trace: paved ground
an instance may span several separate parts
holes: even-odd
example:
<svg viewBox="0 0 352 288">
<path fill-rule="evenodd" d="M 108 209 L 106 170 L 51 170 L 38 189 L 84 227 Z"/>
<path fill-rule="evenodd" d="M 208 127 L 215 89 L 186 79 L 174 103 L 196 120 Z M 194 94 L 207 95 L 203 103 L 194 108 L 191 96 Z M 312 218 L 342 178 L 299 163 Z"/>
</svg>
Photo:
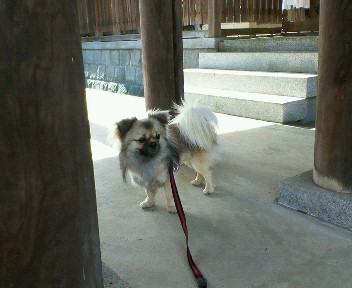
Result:
<svg viewBox="0 0 352 288">
<path fill-rule="evenodd" d="M 208 280 L 210 288 L 352 288 L 352 234 L 346 230 L 324 223 L 304 214 L 279 206 L 276 201 L 280 181 L 311 169 L 313 165 L 314 130 L 217 114 L 220 122 L 219 137 L 223 160 L 215 166 L 217 185 L 215 193 L 209 197 L 203 195 L 201 188 L 189 184 L 196 174 L 190 169 L 183 166 L 175 176 L 185 211 L 190 232 L 190 244 L 194 259 Z M 95 172 L 102 256 L 109 273 L 117 273 L 124 282 L 121 287 L 144 288 L 175 288 L 196 287 L 186 259 L 184 236 L 177 216 L 167 213 L 163 193 L 158 194 L 156 207 L 143 211 L 138 205 L 145 198 L 142 189 L 123 184 L 116 156 L 116 150 L 107 145 L 106 137 L 112 124 L 121 118 L 144 115 L 144 98 L 114 94 L 93 90 L 87 90 L 88 107 L 92 134 L 92 148 Z M 105 287 L 114 287 L 112 281 Z"/>
</svg>

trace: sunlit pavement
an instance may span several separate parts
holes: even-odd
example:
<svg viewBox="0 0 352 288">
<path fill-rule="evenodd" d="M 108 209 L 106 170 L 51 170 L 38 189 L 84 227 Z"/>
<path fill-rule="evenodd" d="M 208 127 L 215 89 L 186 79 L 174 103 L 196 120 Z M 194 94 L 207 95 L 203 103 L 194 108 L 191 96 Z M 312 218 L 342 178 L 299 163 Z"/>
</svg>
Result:
<svg viewBox="0 0 352 288">
<path fill-rule="evenodd" d="M 219 141 L 222 159 L 214 168 L 217 186 L 213 195 L 203 196 L 201 187 L 194 187 L 189 184 L 196 174 L 190 169 L 183 166 L 175 175 L 190 231 L 190 246 L 195 261 L 209 282 L 208 288 L 256 287 L 261 288 L 341 288 L 352 288 L 352 234 L 346 230 L 330 225 L 298 212 L 280 206 L 276 203 L 280 181 L 313 168 L 314 129 L 290 126 L 226 115 L 217 114 L 219 122 Z M 112 283 L 109 287 L 121 287 L 166 288 L 197 287 L 187 264 L 184 235 L 177 216 L 167 213 L 163 191 L 157 194 L 157 206 L 143 211 L 138 205 L 145 197 L 143 189 L 123 184 L 117 157 L 117 148 L 110 145 L 107 137 L 115 122 L 123 118 L 135 116 L 141 118 L 145 116 L 144 98 L 87 89 L 87 99 L 92 138 L 92 155 L 94 162 L 102 256 L 105 265 L 128 283 Z"/>
</svg>

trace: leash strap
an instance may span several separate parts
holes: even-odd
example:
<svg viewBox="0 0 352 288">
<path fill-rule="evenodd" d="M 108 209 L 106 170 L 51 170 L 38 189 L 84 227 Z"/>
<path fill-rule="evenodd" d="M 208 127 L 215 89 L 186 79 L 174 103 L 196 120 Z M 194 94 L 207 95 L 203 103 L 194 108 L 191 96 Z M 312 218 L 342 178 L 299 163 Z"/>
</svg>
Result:
<svg viewBox="0 0 352 288">
<path fill-rule="evenodd" d="M 186 222 L 186 218 L 184 212 L 178 192 L 172 169 L 169 169 L 170 179 L 173 196 L 176 208 L 181 224 L 183 230 L 186 237 L 187 253 L 187 257 L 189 265 L 192 271 L 197 282 L 199 288 L 206 288 L 207 286 L 207 280 L 205 279 L 200 271 L 194 262 L 189 248 L 188 234 L 188 230 Z"/>
</svg>

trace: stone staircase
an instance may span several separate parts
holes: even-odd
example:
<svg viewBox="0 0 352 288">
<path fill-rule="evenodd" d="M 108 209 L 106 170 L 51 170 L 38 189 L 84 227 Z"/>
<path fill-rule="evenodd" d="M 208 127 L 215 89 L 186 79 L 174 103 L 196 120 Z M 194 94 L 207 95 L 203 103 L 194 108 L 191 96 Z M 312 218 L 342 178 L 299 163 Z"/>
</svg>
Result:
<svg viewBox="0 0 352 288">
<path fill-rule="evenodd" d="M 229 40 L 224 40 L 220 46 L 221 52 L 199 54 L 199 68 L 184 70 L 185 80 L 185 99 L 194 99 L 210 107 L 216 112 L 280 123 L 297 122 L 295 121 L 308 122 L 315 119 L 315 100 L 317 92 L 318 46 L 318 37 L 312 36 L 303 37 L 275 37 Z"/>
</svg>

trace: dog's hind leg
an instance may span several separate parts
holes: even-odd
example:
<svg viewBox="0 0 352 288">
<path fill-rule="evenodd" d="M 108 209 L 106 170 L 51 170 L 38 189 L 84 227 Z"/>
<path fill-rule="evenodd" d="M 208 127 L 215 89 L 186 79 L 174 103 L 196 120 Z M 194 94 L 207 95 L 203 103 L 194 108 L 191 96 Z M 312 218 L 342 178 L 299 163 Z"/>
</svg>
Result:
<svg viewBox="0 0 352 288">
<path fill-rule="evenodd" d="M 198 153 L 194 155 L 190 161 L 192 165 L 192 166 L 197 173 L 197 178 L 194 180 L 197 180 L 198 176 L 198 174 L 200 174 L 204 177 L 205 181 L 205 188 L 202 192 L 206 195 L 213 193 L 215 185 L 214 184 L 212 172 L 210 162 L 206 154 L 204 153 Z"/>
<path fill-rule="evenodd" d="M 204 179 L 203 175 L 201 173 L 197 172 L 196 178 L 193 180 L 191 182 L 192 185 L 197 186 L 201 184 L 202 184 L 202 183 Z"/>
<path fill-rule="evenodd" d="M 215 185 L 214 185 L 212 172 L 210 168 L 211 167 L 206 167 L 208 168 L 202 169 L 200 170 L 205 180 L 205 187 L 203 191 L 203 192 L 205 195 L 209 195 L 213 193 Z"/>
<path fill-rule="evenodd" d="M 140 204 L 141 207 L 144 208 L 149 208 L 154 206 L 155 204 L 155 199 L 156 189 L 152 188 L 153 189 L 145 189 L 147 195 L 146 199 L 142 202 Z"/>
<path fill-rule="evenodd" d="M 167 210 L 169 213 L 173 213 L 173 214 L 177 212 L 176 209 L 174 202 L 173 195 L 172 193 L 170 180 L 167 180 L 164 185 L 165 195 L 167 203 Z"/>
<path fill-rule="evenodd" d="M 191 160 L 192 159 L 188 159 L 190 160 L 184 161 L 184 164 L 193 169 L 196 170 L 197 173 L 196 176 L 196 178 L 190 182 L 192 185 L 197 186 L 201 184 L 202 184 L 202 183 L 204 179 L 203 175 L 200 173 L 195 169 L 194 165 L 192 165 Z"/>
</svg>

